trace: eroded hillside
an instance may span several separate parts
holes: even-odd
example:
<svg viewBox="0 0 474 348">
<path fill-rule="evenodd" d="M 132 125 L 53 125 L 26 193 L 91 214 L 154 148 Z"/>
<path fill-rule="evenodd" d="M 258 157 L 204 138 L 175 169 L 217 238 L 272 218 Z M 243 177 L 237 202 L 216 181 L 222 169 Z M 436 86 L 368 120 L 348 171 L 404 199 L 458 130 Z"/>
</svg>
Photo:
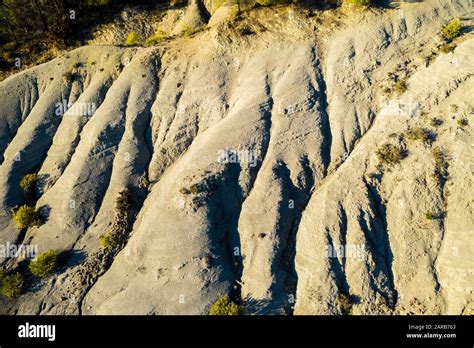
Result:
<svg viewBox="0 0 474 348">
<path fill-rule="evenodd" d="M 116 38 L 105 29 L 88 45 L 0 82 L 0 243 L 34 244 L 40 251 L 55 250 L 62 252 L 60 270 L 43 281 L 30 276 L 24 293 L 14 301 L 0 298 L 2 314 L 207 314 L 214 300 L 227 294 L 244 301 L 248 314 L 441 314 L 472 314 L 474 309 L 473 178 L 472 126 L 474 110 L 474 46 L 472 8 L 468 0 L 433 0 L 394 8 L 349 13 L 341 8 L 310 16 L 298 7 L 255 8 L 236 21 L 212 10 L 208 28 L 189 37 L 168 40 L 154 47 L 121 47 L 113 45 Z M 27 173 L 38 173 L 34 202 L 44 221 L 41 226 L 19 229 L 12 220 L 15 209 L 26 202 L 19 180 Z M 465 30 L 451 53 L 440 53 L 439 29 L 455 18 L 461 18 Z M 100 237 L 111 229 L 119 231 L 120 241 L 109 250 L 100 245 Z M 128 187 L 131 204 L 125 216 L 117 213 L 116 199 Z M 94 107 L 85 115 L 74 107 L 58 116 L 58 103 Z M 183 20 L 198 22 L 203 19 L 189 9 Z M 4 261 L 5 267 L 22 269 L 23 264 L 11 259 Z M 179 17 L 172 13 L 162 19 L 165 24 Z"/>
</svg>

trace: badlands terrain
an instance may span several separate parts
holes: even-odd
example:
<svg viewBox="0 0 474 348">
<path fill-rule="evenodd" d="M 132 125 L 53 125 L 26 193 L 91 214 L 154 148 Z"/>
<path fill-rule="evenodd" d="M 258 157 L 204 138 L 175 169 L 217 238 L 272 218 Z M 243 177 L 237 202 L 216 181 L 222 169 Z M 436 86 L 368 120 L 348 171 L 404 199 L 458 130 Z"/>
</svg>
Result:
<svg viewBox="0 0 474 348">
<path fill-rule="evenodd" d="M 215 300 L 226 295 L 245 306 L 246 314 L 474 314 L 473 122 L 474 108 L 474 12 L 470 0 L 426 0 L 361 10 L 344 6 L 322 10 L 290 5 L 254 8 L 235 18 L 235 6 L 224 5 L 215 9 L 212 2 L 192 1 L 185 8 L 171 9 L 152 17 L 134 8 L 126 11 L 112 23 L 98 27 L 88 45 L 69 51 L 48 62 L 11 75 L 0 83 L 0 244 L 26 244 L 60 253 L 60 266 L 50 277 L 38 278 L 28 274 L 24 259 L 2 258 L 4 270 L 24 273 L 25 285 L 21 295 L 11 300 L 0 295 L 0 314 L 207 314 Z M 21 229 L 12 221 L 16 210 L 30 199 L 43 220 L 39 225 Z M 172 36 L 155 45 L 122 45 L 131 30 L 146 38 L 160 28 Z M 443 27 L 458 17 L 464 29 L 448 51 L 439 33 Z M 20 185 L 21 178 L 30 173 L 38 174 L 33 197 L 26 197 Z M 100 244 L 101 236 L 113 230 L 117 240 L 109 249 Z M 117 212 L 117 198 L 127 196 L 126 212 Z"/>
</svg>

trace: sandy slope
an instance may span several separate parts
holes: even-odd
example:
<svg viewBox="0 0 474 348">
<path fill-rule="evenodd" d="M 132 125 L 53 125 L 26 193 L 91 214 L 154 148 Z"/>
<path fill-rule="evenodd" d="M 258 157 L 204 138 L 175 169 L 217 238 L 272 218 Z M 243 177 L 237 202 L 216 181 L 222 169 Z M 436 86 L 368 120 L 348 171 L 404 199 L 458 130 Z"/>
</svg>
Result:
<svg viewBox="0 0 474 348">
<path fill-rule="evenodd" d="M 259 9 L 234 26 L 224 21 L 190 39 L 179 39 L 154 48 L 124 48 L 108 45 L 83 47 L 54 60 L 11 77 L 0 83 L 0 151 L 1 243 L 22 241 L 37 245 L 41 251 L 55 249 L 68 252 L 69 258 L 59 273 L 12 302 L 1 299 L 3 313 L 83 314 L 205 314 L 215 299 L 229 292 L 245 298 L 250 313 L 338 314 L 343 310 L 338 304 L 342 293 L 353 297 L 352 313 L 471 313 L 473 309 L 472 121 L 473 109 L 474 38 L 466 32 L 453 53 L 437 55 L 435 32 L 452 18 L 461 17 L 466 25 L 472 25 L 468 0 L 432 1 L 404 6 L 397 10 L 373 11 L 355 18 L 335 11 L 339 21 L 306 17 L 297 8 Z M 108 269 L 88 271 L 79 263 L 97 256 L 98 238 L 111 226 L 116 195 L 127 186 L 132 188 L 137 215 L 129 240 Z M 42 227 L 19 231 L 11 221 L 11 210 L 24 200 L 18 183 L 23 174 L 34 171 L 41 175 L 37 205 L 48 218 Z M 387 142 L 404 148 L 409 155 L 399 164 L 380 168 L 375 151 Z M 98 105 L 93 116 L 55 115 L 56 103 L 62 100 Z M 449 178 L 445 184 L 433 179 L 434 164 L 432 149 L 439 146 L 447 155 Z M 401 137 L 407 129 L 422 126 L 437 134 L 431 145 Z M 392 74 L 407 79 L 407 91 L 400 95 L 383 92 Z M 356 252 L 342 257 L 328 257 L 327 248 L 350 245 Z M 241 151 L 240 163 L 218 161 L 222 150 Z M 440 219 L 426 220 L 425 212 L 445 212 Z M 429 125 L 431 116 L 444 120 L 439 128 Z M 149 190 L 139 185 L 145 175 L 153 184 Z M 239 36 L 238 31 L 247 25 L 255 34 Z M 472 122 L 463 128 L 455 122 L 462 117 Z M 62 76 L 71 70 L 75 75 L 71 83 Z"/>
</svg>

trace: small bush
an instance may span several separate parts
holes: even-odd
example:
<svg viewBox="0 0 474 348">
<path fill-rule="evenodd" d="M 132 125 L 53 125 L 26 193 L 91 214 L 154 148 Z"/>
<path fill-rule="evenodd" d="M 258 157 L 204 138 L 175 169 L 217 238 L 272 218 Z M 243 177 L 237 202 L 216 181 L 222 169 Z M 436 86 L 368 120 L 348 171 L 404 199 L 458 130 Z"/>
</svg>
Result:
<svg viewBox="0 0 474 348">
<path fill-rule="evenodd" d="M 184 187 L 181 187 L 179 190 L 180 193 L 186 195 L 192 194 L 195 195 L 199 194 L 201 192 L 201 188 L 199 183 L 195 183 L 190 186 L 189 189 Z"/>
<path fill-rule="evenodd" d="M 183 29 L 182 36 L 185 38 L 189 38 L 193 35 L 194 31 L 191 26 L 187 25 L 185 25 Z"/>
<path fill-rule="evenodd" d="M 36 185 L 37 179 L 37 174 L 31 173 L 33 174 L 27 174 L 24 176 L 23 177 L 20 182 L 20 187 L 26 192 L 33 192 L 34 189 Z"/>
<path fill-rule="evenodd" d="M 461 32 L 462 27 L 460 21 L 460 19 L 455 19 L 452 21 L 446 26 L 442 29 L 441 33 L 443 37 L 447 40 L 452 40 L 459 36 Z"/>
<path fill-rule="evenodd" d="M 361 7 L 369 7 L 373 5 L 373 0 L 344 0 L 344 4 L 347 4 L 352 6 Z"/>
<path fill-rule="evenodd" d="M 101 247 L 106 248 L 104 249 L 110 250 L 114 248 L 114 247 L 118 245 L 119 241 L 118 237 L 111 232 L 109 232 L 99 237 L 99 239 Z"/>
<path fill-rule="evenodd" d="M 426 212 L 425 214 L 425 218 L 428 220 L 434 220 L 436 217 L 436 215 L 431 212 Z"/>
<path fill-rule="evenodd" d="M 432 155 L 435 162 L 435 167 L 434 172 L 432 176 L 436 181 L 441 182 L 446 179 L 449 175 L 448 172 L 448 164 L 446 161 L 446 157 L 444 153 L 440 148 L 437 147 L 432 150 Z"/>
<path fill-rule="evenodd" d="M 256 0 L 256 4 L 263 6 L 273 6 L 281 4 L 287 4 L 290 2 L 286 0 Z"/>
<path fill-rule="evenodd" d="M 415 128 L 409 130 L 405 133 L 405 137 L 409 140 L 414 141 L 418 141 L 429 142 L 431 139 L 431 134 L 428 130 L 421 128 Z"/>
<path fill-rule="evenodd" d="M 190 193 L 194 194 L 198 194 L 200 192 L 200 188 L 199 184 L 196 183 L 196 184 L 191 185 L 190 188 Z"/>
<path fill-rule="evenodd" d="M 139 187 L 145 188 L 149 188 L 151 184 L 150 180 L 145 176 L 143 176 L 140 178 Z"/>
<path fill-rule="evenodd" d="M 133 31 L 129 33 L 126 39 L 125 44 L 127 46 L 133 46 L 140 45 L 142 44 L 142 40 L 140 36 L 135 32 L 134 33 Z"/>
<path fill-rule="evenodd" d="M 432 150 L 432 155 L 435 162 L 436 166 L 444 168 L 446 167 L 445 156 L 444 152 L 439 148 L 437 147 Z"/>
<path fill-rule="evenodd" d="M 3 51 L 1 55 L 1 56 L 4 60 L 9 62 L 14 60 L 15 56 L 14 52 L 10 51 Z"/>
<path fill-rule="evenodd" d="M 184 0 L 171 0 L 170 2 L 170 6 L 172 7 L 176 7 L 185 5 L 186 3 L 186 1 Z"/>
<path fill-rule="evenodd" d="M 342 314 L 346 315 L 350 314 L 353 304 L 353 302 L 350 296 L 341 293 L 336 297 L 335 302 L 335 304 Z"/>
<path fill-rule="evenodd" d="M 180 193 L 186 195 L 190 194 L 191 192 L 190 190 L 184 187 L 181 187 L 179 190 Z"/>
<path fill-rule="evenodd" d="M 32 274 L 42 278 L 46 277 L 51 274 L 57 269 L 58 265 L 58 256 L 54 249 L 46 252 L 42 253 L 34 260 L 30 263 L 29 268 Z"/>
<path fill-rule="evenodd" d="M 34 207 L 26 205 L 22 205 L 16 212 L 13 217 L 15 224 L 20 228 L 25 228 L 35 226 L 41 226 L 41 220 L 38 211 L 36 211 Z"/>
<path fill-rule="evenodd" d="M 396 93 L 401 94 L 402 94 L 407 90 L 407 86 L 405 81 L 398 81 L 393 87 L 393 89 Z"/>
<path fill-rule="evenodd" d="M 162 31 L 163 30 L 158 30 L 151 36 L 146 39 L 145 44 L 145 45 L 150 46 L 156 45 L 165 39 L 166 39 L 167 36 L 166 32 Z"/>
<path fill-rule="evenodd" d="M 464 119 L 458 119 L 456 122 L 456 124 L 460 127 L 464 128 L 464 127 L 468 126 L 469 123 L 468 120 L 463 118 Z"/>
<path fill-rule="evenodd" d="M 431 118 L 429 124 L 434 127 L 437 127 L 443 124 L 443 121 L 441 119 L 435 118 Z"/>
<path fill-rule="evenodd" d="M 380 161 L 384 164 L 390 164 L 388 165 L 399 163 L 400 161 L 403 157 L 403 153 L 401 149 L 391 144 L 385 144 L 379 148 L 376 153 L 377 156 Z"/>
<path fill-rule="evenodd" d="M 212 306 L 210 311 L 210 315 L 217 315 L 221 316 L 228 315 L 240 315 L 244 314 L 244 307 L 241 305 L 236 304 L 235 302 L 231 301 L 229 297 L 225 296 L 219 298 Z"/>
<path fill-rule="evenodd" d="M 1 290 L 2 295 L 9 299 L 18 297 L 21 293 L 24 285 L 24 282 L 22 277 L 20 273 L 15 273 L 15 274 L 4 276 L 1 281 L 2 281 L 2 285 Z"/>
<path fill-rule="evenodd" d="M 440 49 L 440 52 L 447 54 L 453 51 L 456 47 L 456 45 L 452 44 L 445 44 L 441 46 L 440 45 L 439 51 Z"/>
<path fill-rule="evenodd" d="M 131 206 L 131 195 L 129 189 L 125 189 L 120 192 L 119 193 L 117 199 L 116 197 L 115 205 L 115 209 L 117 214 L 124 214 L 128 212 L 130 210 Z"/>
</svg>

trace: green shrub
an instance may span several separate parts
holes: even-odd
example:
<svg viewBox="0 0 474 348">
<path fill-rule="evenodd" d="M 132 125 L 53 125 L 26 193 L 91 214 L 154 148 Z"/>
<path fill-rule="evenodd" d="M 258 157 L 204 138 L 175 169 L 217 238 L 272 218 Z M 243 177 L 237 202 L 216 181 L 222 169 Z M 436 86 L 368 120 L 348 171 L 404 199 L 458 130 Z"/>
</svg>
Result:
<svg viewBox="0 0 474 348">
<path fill-rule="evenodd" d="M 133 46 L 140 45 L 142 44 L 142 40 L 140 36 L 135 31 L 134 33 L 133 31 L 129 33 L 126 39 L 125 44 L 127 46 Z"/>
<path fill-rule="evenodd" d="M 344 4 L 346 4 L 359 7 L 369 7 L 373 5 L 373 0 L 344 0 Z"/>
<path fill-rule="evenodd" d="M 241 305 L 239 305 L 232 301 L 230 299 L 228 296 L 224 296 L 220 298 L 212 305 L 210 312 L 210 315 L 217 315 L 221 316 L 228 315 L 240 315 L 244 314 L 244 307 Z"/>
<path fill-rule="evenodd" d="M 2 295 L 9 299 L 18 297 L 20 295 L 24 285 L 24 282 L 22 277 L 20 273 L 15 273 L 15 274 L 4 276 L 1 281 L 2 281 L 2 285 L 1 290 Z"/>
<path fill-rule="evenodd" d="M 426 212 L 425 214 L 425 218 L 429 220 L 434 220 L 436 217 L 436 215 L 431 212 Z"/>
<path fill-rule="evenodd" d="M 166 39 L 167 35 L 166 32 L 165 32 L 161 30 L 157 30 L 154 34 L 146 39 L 145 44 L 145 45 L 150 46 L 156 45 L 165 39 Z"/>
<path fill-rule="evenodd" d="M 42 253 L 35 259 L 30 263 L 29 268 L 32 274 L 39 277 L 43 278 L 53 273 L 57 269 L 58 265 L 58 256 L 54 249 L 46 252 Z"/>
<path fill-rule="evenodd" d="M 380 161 L 385 164 L 390 164 L 388 165 L 399 163 L 400 161 L 403 157 L 403 153 L 401 149 L 391 144 L 385 144 L 379 148 L 376 153 L 377 156 Z"/>
<path fill-rule="evenodd" d="M 110 250 L 114 248 L 119 242 L 119 238 L 111 232 L 107 232 L 107 233 L 99 237 L 100 245 L 105 249 Z"/>
<path fill-rule="evenodd" d="M 33 192 L 34 189 L 36 185 L 38 177 L 37 178 L 37 174 L 33 173 L 29 174 L 24 175 L 20 182 L 20 187 L 26 192 Z"/>
<path fill-rule="evenodd" d="M 446 26 L 442 29 L 441 33 L 443 37 L 447 40 L 452 40 L 459 36 L 461 33 L 462 27 L 460 21 L 460 19 L 455 19 L 452 21 Z"/>
<path fill-rule="evenodd" d="M 15 224 L 20 228 L 25 228 L 35 226 L 40 226 L 42 222 L 41 221 L 38 211 L 36 211 L 34 207 L 26 205 L 22 205 L 16 212 L 13 217 Z"/>
</svg>

